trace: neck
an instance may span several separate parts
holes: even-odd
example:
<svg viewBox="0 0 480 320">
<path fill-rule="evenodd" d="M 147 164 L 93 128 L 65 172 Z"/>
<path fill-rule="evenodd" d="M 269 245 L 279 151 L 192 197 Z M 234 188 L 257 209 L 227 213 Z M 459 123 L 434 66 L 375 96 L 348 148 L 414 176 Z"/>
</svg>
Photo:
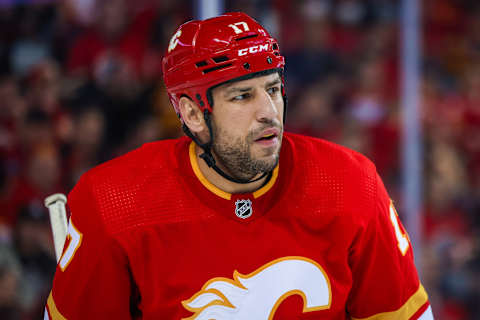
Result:
<svg viewBox="0 0 480 320">
<path fill-rule="evenodd" d="M 255 181 L 251 183 L 242 184 L 236 183 L 226 179 L 220 175 L 214 170 L 207 165 L 204 160 L 199 157 L 204 151 L 197 145 L 195 146 L 196 159 L 200 170 L 204 176 L 207 180 L 218 188 L 228 193 L 246 193 L 253 192 L 261 188 L 264 184 L 268 176 L 266 176 L 262 179 Z M 217 163 L 217 164 L 222 171 L 228 172 L 224 167 Z M 255 179 L 263 173 L 261 173 L 251 179 Z"/>
</svg>

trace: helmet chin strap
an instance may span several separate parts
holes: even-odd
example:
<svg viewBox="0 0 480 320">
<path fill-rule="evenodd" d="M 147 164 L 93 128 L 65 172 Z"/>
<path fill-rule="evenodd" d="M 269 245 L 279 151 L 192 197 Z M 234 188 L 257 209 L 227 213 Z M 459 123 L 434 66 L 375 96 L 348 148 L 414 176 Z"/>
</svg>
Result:
<svg viewBox="0 0 480 320">
<path fill-rule="evenodd" d="M 210 168 L 214 169 L 216 172 L 224 178 L 232 182 L 242 184 L 246 184 L 258 181 L 269 175 L 271 176 L 272 172 L 265 172 L 259 177 L 255 179 L 251 180 L 238 179 L 231 176 L 226 173 L 219 168 L 216 164 L 216 162 L 211 152 L 211 148 L 213 143 L 213 132 L 211 122 L 210 114 L 208 110 L 209 109 L 205 109 L 203 115 L 204 113 L 204 119 L 207 125 L 209 132 L 210 136 L 210 140 L 206 143 L 202 144 L 191 132 L 188 127 L 184 123 L 182 127 L 185 133 L 200 147 L 201 147 L 204 153 L 200 154 L 200 158 L 202 158 Z"/>
</svg>

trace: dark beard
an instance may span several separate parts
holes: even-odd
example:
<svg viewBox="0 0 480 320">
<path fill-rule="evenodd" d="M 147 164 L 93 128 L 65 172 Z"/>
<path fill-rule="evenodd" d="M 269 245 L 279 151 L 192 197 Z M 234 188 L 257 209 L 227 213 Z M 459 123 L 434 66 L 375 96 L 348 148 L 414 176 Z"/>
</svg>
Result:
<svg viewBox="0 0 480 320">
<path fill-rule="evenodd" d="M 217 160 L 233 178 L 244 180 L 250 180 L 261 173 L 272 171 L 277 165 L 279 161 L 279 154 L 277 153 L 274 160 L 265 160 L 253 159 L 251 155 L 251 147 L 254 141 L 254 137 L 264 130 L 273 126 L 269 125 L 249 133 L 244 141 L 240 138 L 234 139 L 229 138 L 223 130 L 214 128 L 214 139 L 212 148 L 216 156 Z M 223 137 L 227 142 L 223 142 L 219 137 Z M 282 135 L 280 134 L 278 138 L 281 142 Z"/>
</svg>

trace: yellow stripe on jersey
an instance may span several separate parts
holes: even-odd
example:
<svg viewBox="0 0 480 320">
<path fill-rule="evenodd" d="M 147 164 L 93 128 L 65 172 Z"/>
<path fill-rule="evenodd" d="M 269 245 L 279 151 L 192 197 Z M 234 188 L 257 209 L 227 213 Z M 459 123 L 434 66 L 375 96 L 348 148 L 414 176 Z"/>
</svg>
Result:
<svg viewBox="0 0 480 320">
<path fill-rule="evenodd" d="M 428 297 L 424 287 L 420 284 L 419 288 L 408 300 L 403 306 L 396 310 L 391 312 L 386 312 L 377 314 L 373 316 L 366 318 L 350 318 L 353 320 L 376 320 L 399 319 L 409 319 L 428 301 Z"/>
<path fill-rule="evenodd" d="M 209 190 L 218 196 L 227 200 L 231 200 L 231 194 L 224 191 L 218 188 L 207 180 L 203 174 L 200 170 L 197 160 L 195 150 L 195 143 L 192 141 L 190 145 L 189 152 L 190 160 L 192 168 L 195 174 L 201 183 Z"/>
<path fill-rule="evenodd" d="M 213 193 L 222 198 L 227 200 L 231 200 L 232 195 L 229 193 L 222 190 L 218 188 L 205 178 L 199 167 L 197 160 L 195 149 L 195 143 L 192 141 L 189 147 L 189 155 L 192 168 L 195 174 L 201 183 L 209 190 Z M 271 189 L 275 183 L 278 176 L 279 168 L 278 164 L 273 171 L 272 176 L 269 182 L 264 186 L 252 194 L 255 199 L 261 196 Z"/>
<path fill-rule="evenodd" d="M 47 301 L 48 310 L 50 314 L 51 318 L 51 320 L 66 320 L 66 319 L 58 310 L 53 299 L 52 293 L 51 291 Z"/>
<path fill-rule="evenodd" d="M 275 183 L 276 180 L 278 176 L 279 169 L 279 165 L 277 165 L 275 169 L 273 171 L 272 176 L 269 182 L 264 186 L 258 190 L 253 193 L 253 195 L 255 199 L 261 196 L 271 189 Z"/>
</svg>

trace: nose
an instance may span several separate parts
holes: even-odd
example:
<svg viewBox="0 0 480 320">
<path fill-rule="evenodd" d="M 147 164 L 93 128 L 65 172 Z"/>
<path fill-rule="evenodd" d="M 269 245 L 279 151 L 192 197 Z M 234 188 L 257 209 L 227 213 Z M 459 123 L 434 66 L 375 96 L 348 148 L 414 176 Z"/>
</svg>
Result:
<svg viewBox="0 0 480 320">
<path fill-rule="evenodd" d="M 257 111 L 256 113 L 257 121 L 262 122 L 270 122 L 278 117 L 279 113 L 278 107 L 274 100 L 266 91 L 262 91 L 258 96 L 257 105 Z"/>
</svg>

